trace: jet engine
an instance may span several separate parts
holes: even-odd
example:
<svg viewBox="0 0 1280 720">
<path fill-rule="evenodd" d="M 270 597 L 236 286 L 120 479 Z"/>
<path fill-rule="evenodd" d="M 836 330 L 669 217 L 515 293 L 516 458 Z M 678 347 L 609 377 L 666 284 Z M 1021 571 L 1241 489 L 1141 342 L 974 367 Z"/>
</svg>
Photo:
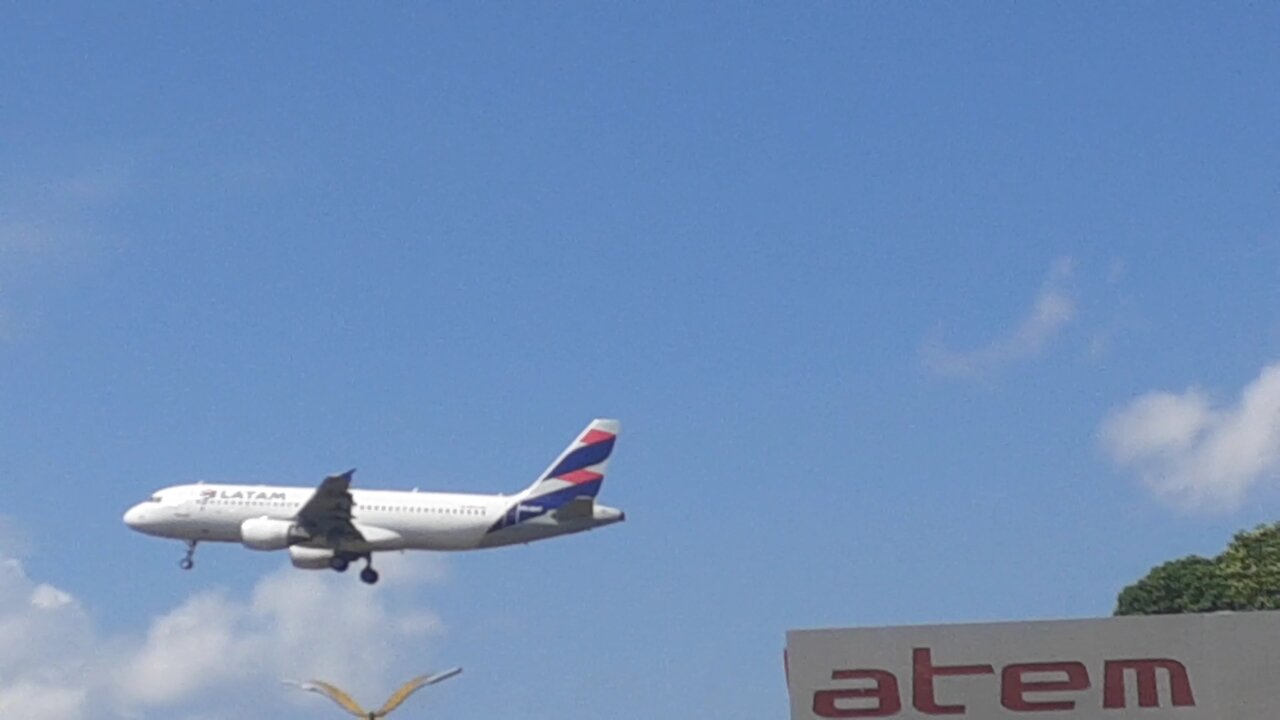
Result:
<svg viewBox="0 0 1280 720">
<path fill-rule="evenodd" d="M 268 551 L 281 550 L 297 542 L 308 539 L 306 534 L 300 531 L 294 522 L 283 519 L 263 517 L 246 519 L 241 525 L 240 531 L 242 542 L 245 546 L 255 550 Z"/>
<path fill-rule="evenodd" d="M 289 548 L 290 559 L 293 566 L 300 569 L 330 569 L 334 551 L 326 548 L 313 548 L 296 545 Z"/>
</svg>

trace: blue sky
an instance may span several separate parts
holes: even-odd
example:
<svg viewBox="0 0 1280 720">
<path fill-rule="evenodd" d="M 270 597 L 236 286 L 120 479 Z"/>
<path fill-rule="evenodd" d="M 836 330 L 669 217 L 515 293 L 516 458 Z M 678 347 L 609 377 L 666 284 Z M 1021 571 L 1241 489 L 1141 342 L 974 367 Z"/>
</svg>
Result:
<svg viewBox="0 0 1280 720">
<path fill-rule="evenodd" d="M 323 702 L 286 695 L 279 674 L 345 670 L 368 703 L 414 673 L 460 663 L 466 673 L 412 701 L 443 717 L 780 717 L 786 706 L 780 651 L 788 628 L 1108 614 L 1118 590 L 1160 560 L 1219 551 L 1236 529 L 1277 518 L 1280 465 L 1280 180 L 1280 11 L 1267 5 L 943 4 L 705 4 L 194 7 L 41 3 L 7 5 L 0 31 L 0 549 L 7 561 L 0 616 L 28 633 L 0 650 L 0 698 L 52 697 L 35 720 L 146 718 L 315 717 Z M 229 546 L 201 548 L 196 572 L 179 572 L 180 546 L 129 533 L 119 514 L 156 487 L 197 479 L 304 484 L 355 465 L 361 486 L 492 492 L 520 489 L 594 416 L 620 417 L 624 430 L 601 498 L 628 511 L 626 525 L 536 546 L 446 557 L 410 556 L 391 567 L 405 579 L 375 587 L 283 568 L 284 559 Z M 123 668 L 125 690 L 106 688 L 93 668 Z"/>
</svg>

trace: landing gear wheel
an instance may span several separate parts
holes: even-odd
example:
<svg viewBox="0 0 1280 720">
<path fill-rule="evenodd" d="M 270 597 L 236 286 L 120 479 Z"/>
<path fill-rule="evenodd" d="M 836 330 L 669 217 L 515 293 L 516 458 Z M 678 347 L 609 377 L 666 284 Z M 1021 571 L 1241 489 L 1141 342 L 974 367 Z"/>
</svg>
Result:
<svg viewBox="0 0 1280 720">
<path fill-rule="evenodd" d="M 190 540 L 186 542 L 187 549 L 185 557 L 179 562 L 179 567 L 184 570 L 191 570 L 194 566 L 193 556 L 198 542 L 194 540 Z"/>
<path fill-rule="evenodd" d="M 379 575 L 372 567 L 367 567 L 360 572 L 360 579 L 367 584 L 371 585 L 377 583 Z"/>
<path fill-rule="evenodd" d="M 349 562 L 345 557 L 336 556 L 331 558 L 329 563 L 332 570 L 340 573 L 345 572 L 348 568 Z"/>
</svg>

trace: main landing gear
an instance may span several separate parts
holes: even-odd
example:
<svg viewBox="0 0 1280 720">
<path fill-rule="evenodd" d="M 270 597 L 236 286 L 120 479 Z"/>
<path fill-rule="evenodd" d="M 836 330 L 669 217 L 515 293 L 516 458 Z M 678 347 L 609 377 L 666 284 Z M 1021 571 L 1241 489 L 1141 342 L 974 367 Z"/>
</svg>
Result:
<svg viewBox="0 0 1280 720">
<path fill-rule="evenodd" d="M 371 585 L 377 583 L 379 579 L 379 574 L 372 567 L 371 554 L 363 556 L 366 562 L 366 567 L 362 569 L 359 575 L 361 580 L 367 584 Z M 330 568 L 335 571 L 340 573 L 345 572 L 348 568 L 352 559 L 359 559 L 344 555 L 334 555 L 329 562 Z"/>
<path fill-rule="evenodd" d="M 184 570 L 191 570 L 194 566 L 193 556 L 198 542 L 193 540 L 186 541 L 187 550 L 185 556 L 179 563 L 179 567 Z"/>
</svg>

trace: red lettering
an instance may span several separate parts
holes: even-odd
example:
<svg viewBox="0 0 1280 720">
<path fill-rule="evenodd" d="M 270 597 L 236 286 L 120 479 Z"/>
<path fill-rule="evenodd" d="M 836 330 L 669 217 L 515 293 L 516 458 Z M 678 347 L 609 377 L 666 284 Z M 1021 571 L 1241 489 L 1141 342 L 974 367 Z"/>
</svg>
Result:
<svg viewBox="0 0 1280 720">
<path fill-rule="evenodd" d="M 837 670 L 832 673 L 832 680 L 875 680 L 875 688 L 854 688 L 838 690 L 825 690 L 816 692 L 813 701 L 813 710 L 816 715 L 827 718 L 883 717 L 897 714 L 902 709 L 897 679 L 892 673 L 882 670 Z M 877 700 L 874 707 L 861 706 L 851 707 L 839 705 L 841 701 L 864 701 L 870 699 Z"/>
<path fill-rule="evenodd" d="M 1138 707 L 1161 708 L 1161 691 L 1167 686 L 1168 706 L 1193 708 L 1196 704 L 1187 667 L 1176 659 L 1140 659 L 1108 660 L 1104 662 L 1103 710 L 1126 709 L 1130 696 L 1127 680 L 1133 676 Z M 1080 692 L 1092 688 L 1087 667 L 1080 661 L 1013 663 L 1001 669 L 1000 702 L 1005 709 L 1014 712 L 1073 711 L 1079 705 L 1075 699 L 1056 697 L 1036 699 L 1036 694 Z M 898 678 L 890 671 L 879 669 L 833 670 L 831 678 L 838 681 L 863 681 L 858 685 L 815 691 L 812 703 L 812 711 L 821 718 L 874 718 L 898 715 L 903 707 Z M 940 704 L 936 695 L 935 678 L 993 675 L 995 671 L 991 664 L 934 666 L 931 648 L 913 648 L 912 702 L 915 709 L 924 715 L 962 715 L 967 711 L 964 704 Z"/>
<path fill-rule="evenodd" d="M 1081 663 L 1077 662 L 1037 663 L 1013 664 L 1004 667 L 1002 672 L 1001 705 L 1010 710 L 1020 712 L 1073 710 L 1076 704 L 1073 700 L 1042 701 L 1031 701 L 1026 698 L 1027 693 L 1078 691 L 1088 689 L 1090 685 L 1087 668 Z M 1065 673 L 1066 680 L 1027 680 L 1025 674 L 1044 674 L 1048 673 Z"/>
<path fill-rule="evenodd" d="M 934 677 L 965 676 L 994 674 L 994 667 L 988 664 L 982 665 L 933 666 L 931 648 L 913 648 L 913 706 L 922 713 L 939 715 L 946 714 L 964 714 L 965 705 L 939 705 L 935 699 Z"/>
<path fill-rule="evenodd" d="M 1105 662 L 1104 697 L 1103 707 L 1108 709 L 1125 708 L 1127 703 L 1125 677 L 1128 670 L 1136 675 L 1138 704 L 1142 708 L 1159 707 L 1157 670 L 1162 670 L 1168 675 L 1172 706 L 1177 707 L 1195 706 L 1195 702 L 1186 668 L 1182 663 L 1169 659 L 1135 659 L 1131 660 L 1113 660 Z"/>
</svg>

